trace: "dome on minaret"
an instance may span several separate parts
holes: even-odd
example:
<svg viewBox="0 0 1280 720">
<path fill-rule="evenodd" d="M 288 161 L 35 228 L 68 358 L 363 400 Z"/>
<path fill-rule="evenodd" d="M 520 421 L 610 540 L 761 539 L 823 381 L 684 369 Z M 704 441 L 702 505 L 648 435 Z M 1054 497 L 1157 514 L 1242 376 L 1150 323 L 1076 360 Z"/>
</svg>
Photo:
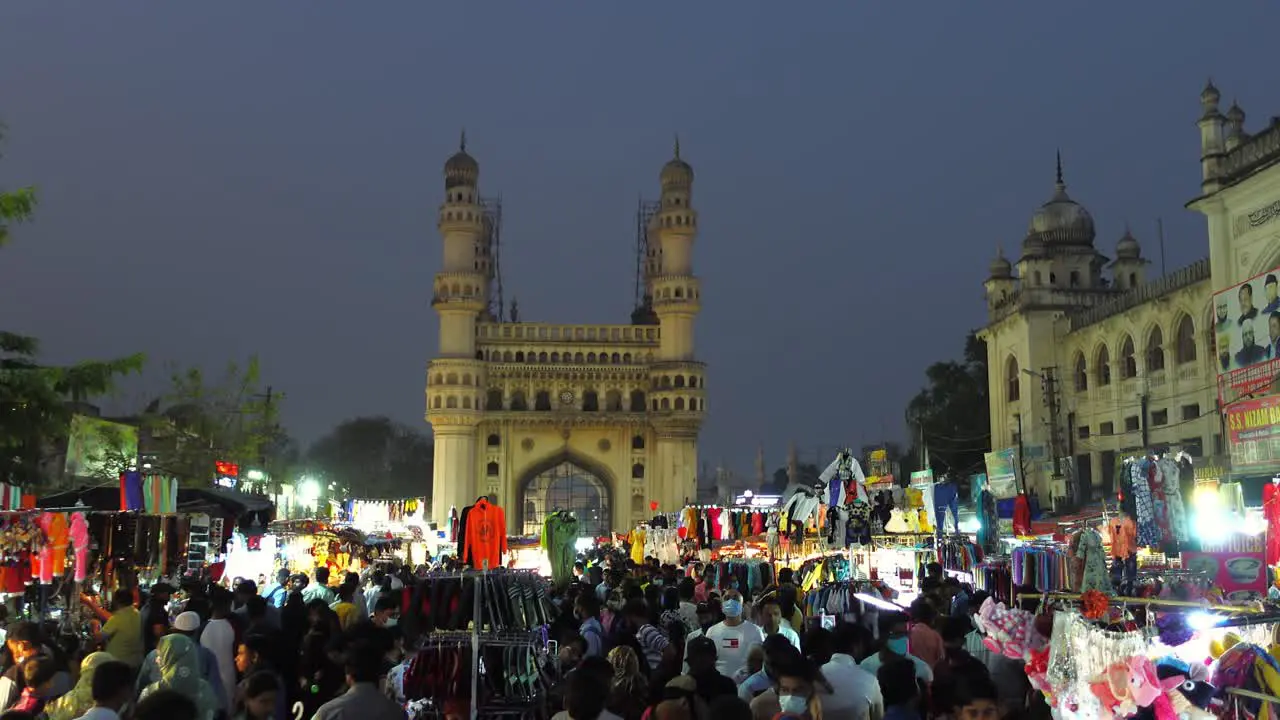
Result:
<svg viewBox="0 0 1280 720">
<path fill-rule="evenodd" d="M 466 152 L 466 135 L 464 130 L 461 137 L 460 150 L 446 161 L 444 171 L 446 188 L 458 186 L 475 186 L 478 179 L 479 169 L 478 162 Z"/>
<path fill-rule="evenodd" d="M 1012 277 L 1012 267 L 1010 261 L 1005 257 L 1002 249 L 998 249 L 996 257 L 992 261 L 990 265 L 990 279 L 1008 279 Z"/>
<path fill-rule="evenodd" d="M 1082 206 L 1069 197 L 1063 177 L 1061 160 L 1059 154 L 1054 194 L 1050 200 L 1037 209 L 1032 218 L 1030 232 L 1036 235 L 1046 247 L 1055 245 L 1066 246 L 1091 246 L 1096 236 L 1094 222 L 1089 212 Z"/>
<path fill-rule="evenodd" d="M 1217 104 L 1220 99 L 1220 92 L 1212 82 L 1211 78 L 1207 83 L 1200 96 L 1202 101 L 1207 104 Z"/>
<path fill-rule="evenodd" d="M 685 186 L 693 184 L 694 174 L 692 167 L 680 157 L 680 144 L 677 136 L 674 148 L 674 157 L 663 166 L 660 177 L 662 187 L 675 186 Z"/>
<path fill-rule="evenodd" d="M 1139 259 L 1141 252 L 1140 245 L 1127 227 L 1124 236 L 1118 241 L 1116 249 L 1117 259 L 1122 260 Z"/>
<path fill-rule="evenodd" d="M 1024 239 L 1022 245 L 1022 258 L 1033 258 L 1042 257 L 1045 253 L 1045 246 L 1033 226 L 1028 229 L 1028 234 Z"/>
</svg>

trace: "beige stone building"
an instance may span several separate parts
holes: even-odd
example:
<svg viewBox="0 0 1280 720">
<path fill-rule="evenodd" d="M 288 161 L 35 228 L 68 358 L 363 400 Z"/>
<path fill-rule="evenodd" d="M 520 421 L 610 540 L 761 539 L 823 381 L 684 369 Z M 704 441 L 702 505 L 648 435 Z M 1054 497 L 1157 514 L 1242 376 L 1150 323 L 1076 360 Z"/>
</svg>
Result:
<svg viewBox="0 0 1280 720">
<path fill-rule="evenodd" d="M 706 406 L 706 371 L 695 355 L 694 322 L 700 308 L 700 287 L 691 262 L 698 218 L 693 206 L 693 170 L 678 154 L 661 169 L 661 201 L 646 219 L 647 248 L 641 272 L 645 301 L 630 324 L 572 325 L 506 321 L 494 315 L 489 293 L 495 274 L 490 215 L 479 195 L 479 165 L 464 148 L 445 163 L 445 198 L 438 215 L 445 262 L 434 280 L 433 306 L 440 317 L 439 350 L 427 371 L 427 417 L 435 434 L 433 516 L 438 522 L 482 495 L 493 495 L 506 510 L 509 533 L 536 533 L 545 514 L 560 508 L 577 512 L 582 534 L 627 530 L 652 515 L 652 502 L 664 511 L 677 509 L 696 494 L 697 440 Z"/>
<path fill-rule="evenodd" d="M 997 254 L 985 284 L 989 324 L 980 332 L 988 347 L 992 448 L 1021 447 L 1029 489 L 1044 500 L 1074 495 L 1078 501 L 1112 491 L 1117 457 L 1159 446 L 1182 448 L 1196 454 L 1224 455 L 1212 306 L 1214 293 L 1280 264 L 1280 210 L 1280 121 L 1253 136 L 1244 131 L 1244 113 L 1234 104 L 1225 116 L 1219 112 L 1219 93 L 1211 84 L 1201 95 L 1202 194 L 1187 205 L 1208 217 L 1209 257 L 1161 277 L 1153 277 L 1138 240 L 1126 228 L 1115 245 L 1113 261 L 1095 248 L 1095 221 L 1087 210 L 1068 195 L 1060 164 L 1050 200 L 1034 212 L 1016 264 Z"/>
</svg>

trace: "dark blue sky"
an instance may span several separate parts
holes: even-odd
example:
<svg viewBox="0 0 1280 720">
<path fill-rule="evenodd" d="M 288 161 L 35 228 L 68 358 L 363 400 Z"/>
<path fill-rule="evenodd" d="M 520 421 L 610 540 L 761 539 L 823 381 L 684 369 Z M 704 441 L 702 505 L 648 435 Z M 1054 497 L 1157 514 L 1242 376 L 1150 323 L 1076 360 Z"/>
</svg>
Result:
<svg viewBox="0 0 1280 720">
<path fill-rule="evenodd" d="M 383 414 L 421 424 L 424 366 L 437 344 L 429 290 L 442 254 L 433 222 L 442 191 L 441 167 L 464 125 L 482 169 L 482 192 L 504 196 L 504 283 L 531 322 L 626 322 L 632 298 L 634 215 L 638 195 L 653 196 L 675 132 L 697 173 L 695 203 L 702 214 L 695 263 L 704 285 L 699 350 L 711 367 L 711 409 L 701 445 L 704 459 L 750 473 L 757 442 L 765 441 L 770 469 L 782 463 L 789 438 L 805 449 L 904 436 L 902 410 L 930 362 L 959 355 L 965 333 L 985 319 L 980 286 L 997 243 L 1015 253 L 1033 209 L 1051 194 L 1054 150 L 1062 148 L 1071 193 L 1094 213 L 1108 255 L 1128 220 L 1149 254 L 1156 254 L 1155 220 L 1164 217 L 1170 269 L 1207 254 L 1203 222 L 1181 207 L 1198 189 L 1198 95 L 1208 75 L 1251 114 L 1250 130 L 1280 108 L 1272 47 L 1280 12 L 1273 3 L 1233 3 L 1214 18 L 1193 0 L 1134 3 L 824 3 L 784 10 L 776 3 L 307 3 L 0 3 L 0 117 L 10 126 L 0 185 L 37 184 L 43 198 L 38 220 L 0 254 L 1 326 L 40 335 L 55 361 L 145 351 L 153 361 L 150 386 L 162 386 L 164 362 L 209 365 L 258 352 L 270 383 L 288 393 L 286 423 L 305 442 L 353 414 Z"/>
</svg>

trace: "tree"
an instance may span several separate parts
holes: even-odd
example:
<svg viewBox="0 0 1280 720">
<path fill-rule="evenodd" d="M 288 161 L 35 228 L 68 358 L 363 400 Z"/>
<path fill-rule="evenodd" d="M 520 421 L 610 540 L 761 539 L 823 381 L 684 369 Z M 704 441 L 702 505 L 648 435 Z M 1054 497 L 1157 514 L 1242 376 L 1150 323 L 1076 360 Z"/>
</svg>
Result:
<svg viewBox="0 0 1280 720">
<path fill-rule="evenodd" d="M 962 361 L 938 361 L 925 370 L 928 383 L 907 405 L 906 418 L 909 429 L 918 444 L 922 438 L 928 453 L 929 464 L 936 474 L 951 473 L 960 483 L 983 467 L 984 455 L 990 448 L 990 417 L 986 343 L 971 331 L 966 338 Z"/>
<path fill-rule="evenodd" d="M 116 377 L 141 370 L 145 360 L 141 354 L 103 362 L 83 362 L 68 366 L 50 366 L 39 362 L 39 344 L 36 338 L 0 330 L 0 481 L 21 485 L 38 484 L 41 480 L 41 464 L 47 453 L 66 438 L 72 414 L 68 402 L 85 400 L 109 392 Z M 8 191 L 0 190 L 0 248 L 10 240 L 12 225 L 31 220 L 37 203 L 34 187 L 24 187 Z M 5 129 L 0 125 L 0 141 Z"/>
<path fill-rule="evenodd" d="M 171 388 L 163 398 L 148 409 L 146 421 L 150 460 L 159 471 L 177 478 L 183 485 L 206 486 L 213 480 L 216 461 L 239 464 L 242 479 L 251 470 L 261 470 L 278 482 L 284 475 L 291 455 L 296 458 L 296 451 L 290 451 L 291 442 L 279 422 L 280 406 L 284 396 L 261 386 L 259 361 L 252 356 L 244 366 L 230 362 L 222 376 L 211 381 L 200 368 L 192 368 L 171 373 Z"/>
<path fill-rule="evenodd" d="M 326 484 L 333 483 L 338 489 L 349 489 L 352 494 L 359 497 L 393 499 L 431 495 L 433 447 L 428 437 L 421 432 L 383 416 L 347 419 L 312 445 L 305 460 L 308 471 L 321 476 Z"/>
</svg>

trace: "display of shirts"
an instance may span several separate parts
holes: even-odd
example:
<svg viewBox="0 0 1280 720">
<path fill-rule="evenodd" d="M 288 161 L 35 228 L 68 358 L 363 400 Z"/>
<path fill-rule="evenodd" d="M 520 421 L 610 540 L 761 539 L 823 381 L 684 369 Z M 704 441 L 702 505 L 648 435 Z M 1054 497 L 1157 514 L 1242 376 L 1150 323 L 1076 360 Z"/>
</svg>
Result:
<svg viewBox="0 0 1280 720">
<path fill-rule="evenodd" d="M 1124 559 L 1136 553 L 1137 549 L 1136 538 L 1136 526 L 1130 517 L 1123 515 L 1112 517 L 1107 526 L 1110 538 L 1111 548 L 1110 557 Z"/>
<path fill-rule="evenodd" d="M 476 569 L 495 569 L 501 566 L 501 555 L 508 552 L 505 516 L 502 508 L 482 497 L 472 508 L 467 520 L 466 537 L 467 554 L 471 557 L 471 568 Z"/>
</svg>

